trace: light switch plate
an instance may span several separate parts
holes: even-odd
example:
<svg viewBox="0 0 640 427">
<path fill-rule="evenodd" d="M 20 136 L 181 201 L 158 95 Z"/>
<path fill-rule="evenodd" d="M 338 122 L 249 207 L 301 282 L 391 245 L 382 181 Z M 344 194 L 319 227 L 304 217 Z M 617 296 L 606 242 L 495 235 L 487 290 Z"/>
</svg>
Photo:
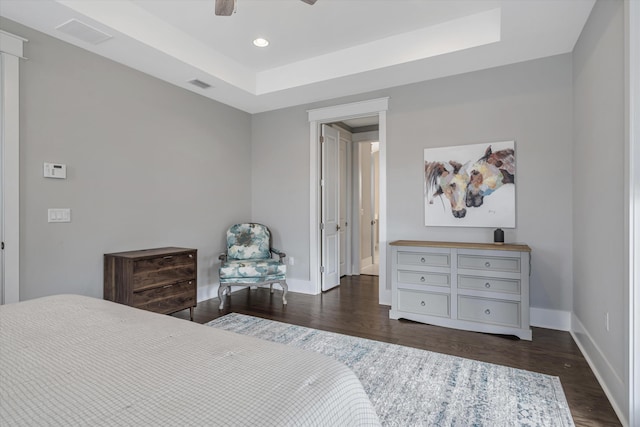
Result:
<svg viewBox="0 0 640 427">
<path fill-rule="evenodd" d="M 48 209 L 48 222 L 52 223 L 53 222 L 71 222 L 70 209 L 68 208 L 56 208 L 52 209 Z"/>
</svg>

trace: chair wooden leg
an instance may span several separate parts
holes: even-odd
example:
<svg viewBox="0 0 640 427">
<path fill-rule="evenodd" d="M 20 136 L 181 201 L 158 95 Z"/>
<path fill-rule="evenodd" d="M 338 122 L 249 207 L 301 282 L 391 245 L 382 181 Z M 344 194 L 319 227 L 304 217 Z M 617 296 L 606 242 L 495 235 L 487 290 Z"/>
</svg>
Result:
<svg viewBox="0 0 640 427">
<path fill-rule="evenodd" d="M 270 286 L 270 293 L 273 294 L 274 292 L 273 287 L 273 283 L 271 283 Z"/>
<path fill-rule="evenodd" d="M 218 291 L 218 296 L 220 301 L 219 310 L 222 310 L 224 306 L 224 297 L 225 299 L 224 290 L 226 289 L 230 290 L 230 288 L 225 284 L 220 284 Z"/>
<path fill-rule="evenodd" d="M 281 280 L 280 283 L 283 289 L 283 305 L 285 305 L 287 304 L 286 295 L 288 291 L 288 286 L 286 282 L 286 280 Z"/>
</svg>

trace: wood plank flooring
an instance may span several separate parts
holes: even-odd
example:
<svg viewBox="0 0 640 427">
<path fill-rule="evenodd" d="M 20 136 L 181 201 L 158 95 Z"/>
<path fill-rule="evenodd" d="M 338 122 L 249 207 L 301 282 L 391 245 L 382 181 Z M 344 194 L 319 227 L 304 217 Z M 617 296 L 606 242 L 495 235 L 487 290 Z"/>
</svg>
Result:
<svg viewBox="0 0 640 427">
<path fill-rule="evenodd" d="M 213 299 L 198 303 L 194 313 L 194 321 L 204 323 L 229 313 L 235 312 L 338 333 L 361 337 L 533 371 L 560 377 L 576 426 L 621 426 L 620 422 L 586 361 L 569 333 L 541 328 L 533 328 L 533 341 L 529 342 L 507 337 L 449 329 L 402 320 L 391 320 L 388 315 L 389 307 L 378 304 L 378 285 L 377 276 L 363 276 L 343 277 L 340 286 L 320 295 L 311 295 L 292 293 L 287 294 L 288 305 L 283 307 L 279 287 L 272 296 L 267 288 L 240 290 L 227 299 L 224 311 L 218 311 L 219 299 Z M 190 313 L 186 310 L 173 315 L 187 320 Z"/>
</svg>

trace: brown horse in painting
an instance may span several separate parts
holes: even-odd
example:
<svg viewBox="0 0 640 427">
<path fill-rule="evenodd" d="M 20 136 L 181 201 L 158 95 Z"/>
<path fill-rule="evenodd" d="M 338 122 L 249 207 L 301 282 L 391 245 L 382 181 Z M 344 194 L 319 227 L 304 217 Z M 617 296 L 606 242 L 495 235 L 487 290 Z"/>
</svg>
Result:
<svg viewBox="0 0 640 427">
<path fill-rule="evenodd" d="M 513 149 L 505 149 L 494 152 L 489 145 L 483 157 L 474 162 L 470 161 L 464 164 L 451 160 L 447 162 L 425 162 L 425 191 L 429 198 L 429 203 L 432 204 L 435 197 L 444 195 L 450 202 L 452 213 L 455 218 L 464 218 L 468 207 L 480 207 L 484 202 L 484 197 L 491 194 L 503 185 L 515 183 L 515 153 Z"/>
<path fill-rule="evenodd" d="M 489 195 L 505 184 L 515 184 L 515 154 L 513 149 L 504 149 L 493 153 L 490 145 L 486 150 L 484 156 L 480 158 L 477 162 L 469 166 L 466 172 L 469 176 L 469 182 L 466 189 L 465 201 L 467 207 L 478 207 L 482 205 L 484 201 L 484 197 Z"/>
</svg>

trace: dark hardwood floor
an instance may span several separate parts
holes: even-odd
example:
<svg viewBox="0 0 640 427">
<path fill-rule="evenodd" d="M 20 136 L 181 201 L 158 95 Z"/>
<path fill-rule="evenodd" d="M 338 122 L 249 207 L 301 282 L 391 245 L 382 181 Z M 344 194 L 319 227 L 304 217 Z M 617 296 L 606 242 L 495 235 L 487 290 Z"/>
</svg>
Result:
<svg viewBox="0 0 640 427">
<path fill-rule="evenodd" d="M 617 426 L 621 425 L 607 398 L 577 346 L 568 332 L 533 327 L 533 341 L 529 342 L 508 337 L 449 329 L 402 320 L 389 320 L 389 307 L 378 305 L 378 282 L 376 276 L 353 276 L 343 278 L 340 286 L 320 295 L 288 293 L 288 306 L 283 306 L 279 287 L 272 296 L 267 288 L 238 290 L 228 299 L 224 310 L 218 311 L 219 299 L 213 299 L 198 303 L 194 313 L 194 321 L 204 323 L 229 313 L 236 312 L 308 327 L 397 344 L 533 371 L 560 377 L 576 426 Z M 174 314 L 174 316 L 189 319 L 189 310 Z"/>
</svg>

